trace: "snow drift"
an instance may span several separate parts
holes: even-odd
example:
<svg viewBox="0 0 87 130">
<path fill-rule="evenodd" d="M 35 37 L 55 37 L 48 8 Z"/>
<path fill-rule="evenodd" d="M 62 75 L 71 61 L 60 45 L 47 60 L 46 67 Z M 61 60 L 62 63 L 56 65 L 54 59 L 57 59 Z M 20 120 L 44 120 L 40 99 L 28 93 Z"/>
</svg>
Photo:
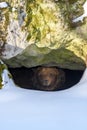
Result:
<svg viewBox="0 0 87 130">
<path fill-rule="evenodd" d="M 23 129 L 30 130 L 28 129 L 32 130 L 36 129 L 41 130 L 47 129 L 46 130 L 50 129 L 51 130 L 55 129 L 56 130 L 60 129 L 61 130 L 78 130 L 76 129 L 82 130 L 87 129 L 87 69 L 85 69 L 85 71 L 79 83 L 78 83 L 74 86 L 73 87 L 66 90 L 54 92 L 46 92 L 30 90 L 23 89 L 16 86 L 11 78 L 9 79 L 8 75 L 8 71 L 5 69 L 3 72 L 2 77 L 4 86 L 3 89 L 0 90 L 0 129 L 5 130 L 9 129 L 10 130 L 20 130 L 18 129 L 25 130 Z"/>
</svg>

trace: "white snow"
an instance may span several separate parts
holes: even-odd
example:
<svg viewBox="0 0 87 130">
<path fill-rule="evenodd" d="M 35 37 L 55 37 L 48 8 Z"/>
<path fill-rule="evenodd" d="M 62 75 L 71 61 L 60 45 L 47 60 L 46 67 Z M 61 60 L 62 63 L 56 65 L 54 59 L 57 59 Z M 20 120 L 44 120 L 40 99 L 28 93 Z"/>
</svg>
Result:
<svg viewBox="0 0 87 130">
<path fill-rule="evenodd" d="M 5 2 L 0 2 L 0 8 L 4 8 L 8 7 L 8 4 Z"/>
<path fill-rule="evenodd" d="M 86 1 L 83 6 L 84 10 L 84 14 L 74 19 L 73 18 L 73 22 L 77 22 L 82 21 L 83 23 L 83 20 L 86 16 L 87 18 L 87 1 Z"/>
<path fill-rule="evenodd" d="M 4 88 L 0 90 L 0 129 L 3 130 L 86 130 L 87 128 L 87 69 L 86 69 L 80 82 L 71 88 L 66 90 L 53 92 L 46 92 L 30 90 L 23 89 L 19 87 L 17 87 L 11 79 L 9 79 L 7 70 L 4 70 L 3 74 L 2 78 L 3 77 Z"/>
<path fill-rule="evenodd" d="M 72 87 L 72 88 L 66 90 L 53 92 L 46 92 L 30 90 L 23 89 L 15 85 L 12 79 L 9 78 L 7 70 L 4 70 L 2 76 L 3 82 L 3 89 L 0 90 L 0 129 L 3 130 L 86 130 L 87 128 L 87 67 L 79 83 L 73 86 Z M 84 7 L 84 13 L 83 15 L 79 17 L 81 21 L 84 17 L 86 17 L 87 15 L 87 11 L 85 11 L 85 8 L 87 8 L 87 0 L 86 2 L 83 7 Z M 0 2 L 0 8 L 5 7 L 6 7 L 6 2 Z M 73 22 L 76 22 L 80 20 L 77 18 L 78 19 L 74 19 Z"/>
</svg>

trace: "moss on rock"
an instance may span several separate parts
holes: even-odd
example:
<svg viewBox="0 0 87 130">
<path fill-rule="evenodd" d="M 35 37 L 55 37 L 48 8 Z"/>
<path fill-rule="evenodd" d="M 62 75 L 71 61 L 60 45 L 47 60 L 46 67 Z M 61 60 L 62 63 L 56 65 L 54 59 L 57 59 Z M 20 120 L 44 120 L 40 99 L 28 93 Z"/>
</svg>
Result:
<svg viewBox="0 0 87 130">
<path fill-rule="evenodd" d="M 2 89 L 4 84 L 3 83 L 3 79 L 2 74 L 3 74 L 5 69 L 8 70 L 7 66 L 0 60 L 0 89 Z M 9 79 L 11 78 L 12 80 L 12 76 L 8 71 L 8 75 Z"/>
<path fill-rule="evenodd" d="M 47 64 L 54 63 L 54 65 L 58 65 L 60 67 L 71 69 L 84 69 L 85 67 L 85 57 L 87 54 L 87 34 L 86 30 L 87 26 L 87 21 L 86 16 L 78 25 L 78 22 L 73 22 L 74 19 L 77 18 L 84 13 L 83 5 L 85 1 L 86 0 L 32 0 L 20 0 L 22 1 L 17 0 L 13 1 L 14 0 L 6 0 L 4 1 L 8 2 L 9 8 L 9 23 L 7 29 L 6 41 L 7 45 L 5 45 L 5 49 L 1 57 L 9 66 L 16 67 L 24 66 L 27 67 L 31 67 L 43 64 Z"/>
<path fill-rule="evenodd" d="M 2 81 L 2 74 L 5 68 L 6 69 L 7 68 L 5 64 L 2 63 L 2 61 L 0 61 L 0 90 L 3 86 Z"/>
</svg>

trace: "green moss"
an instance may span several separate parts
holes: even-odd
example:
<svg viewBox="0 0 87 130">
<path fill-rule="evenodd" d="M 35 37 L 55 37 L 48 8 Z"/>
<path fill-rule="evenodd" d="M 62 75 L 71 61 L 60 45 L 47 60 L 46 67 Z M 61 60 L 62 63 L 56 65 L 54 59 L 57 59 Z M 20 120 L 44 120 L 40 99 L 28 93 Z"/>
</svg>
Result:
<svg viewBox="0 0 87 130">
<path fill-rule="evenodd" d="M 28 0 L 26 7 L 27 16 L 26 21 L 26 26 L 29 33 L 29 36 L 28 34 L 27 39 L 28 41 L 33 40 L 35 44 L 36 43 L 44 44 L 45 42 L 47 43 L 48 41 L 48 44 L 52 42 L 50 41 L 53 40 L 49 38 L 50 37 L 53 35 L 53 31 L 56 31 L 51 27 L 52 23 L 54 27 L 58 21 L 57 16 L 55 14 L 57 10 L 56 5 L 57 7 L 57 5 L 53 3 L 53 4 L 52 8 L 47 5 L 47 3 L 46 3 L 42 0 L 37 0 L 39 1 L 35 0 L 31 1 L 32 0 Z M 47 36 L 47 34 L 48 36 L 49 34 L 48 39 Z"/>
<path fill-rule="evenodd" d="M 5 7 L 7 8 L 0 8 L 0 40 L 2 44 L 0 47 L 1 47 L 1 50 L 6 42 L 7 30 L 7 28 L 9 24 L 9 7 Z"/>
<path fill-rule="evenodd" d="M 67 32 L 61 31 L 58 34 L 58 28 L 60 31 L 60 27 L 61 25 L 61 30 L 63 30 L 65 28 L 67 30 L 71 30 L 72 25 L 73 27 L 72 22 L 73 18 L 74 18 L 82 14 L 83 12 L 82 4 L 83 4 L 85 0 L 82 0 L 82 2 L 80 2 L 76 0 L 70 1 L 72 0 L 65 0 L 57 1 L 57 2 L 54 0 L 55 1 L 50 0 L 49 2 L 44 0 L 27 0 L 26 4 L 26 8 L 27 16 L 25 22 L 26 23 L 25 26 L 26 27 L 28 32 L 27 41 L 29 41 L 36 44 L 37 46 L 42 47 L 51 47 L 56 45 L 57 46 L 60 42 L 60 38 Z M 59 23 L 63 23 L 62 24 L 59 26 Z"/>
<path fill-rule="evenodd" d="M 3 70 L 7 68 L 5 64 L 2 64 L 0 61 L 0 90 L 3 86 L 2 81 L 2 76 Z"/>
<path fill-rule="evenodd" d="M 12 75 L 9 73 L 8 72 L 8 76 L 11 80 L 12 79 Z"/>
<path fill-rule="evenodd" d="M 64 68 L 72 69 L 76 70 L 77 68 L 77 70 L 80 69 L 82 70 L 86 68 L 84 67 L 86 67 L 84 62 L 80 57 L 76 56 L 73 52 L 63 48 L 62 48 L 58 50 L 53 50 L 48 54 L 45 55 L 43 59 L 39 62 L 40 65 L 45 64 L 53 65 L 54 66 L 58 66 Z M 78 67 L 78 65 L 80 65 L 79 68 Z"/>
<path fill-rule="evenodd" d="M 7 66 L 1 62 L 0 63 L 0 90 L 3 86 L 2 81 L 2 74 L 5 68 L 6 69 L 8 70 Z M 8 74 L 8 77 L 11 78 L 12 78 L 12 76 L 9 72 Z"/>
</svg>

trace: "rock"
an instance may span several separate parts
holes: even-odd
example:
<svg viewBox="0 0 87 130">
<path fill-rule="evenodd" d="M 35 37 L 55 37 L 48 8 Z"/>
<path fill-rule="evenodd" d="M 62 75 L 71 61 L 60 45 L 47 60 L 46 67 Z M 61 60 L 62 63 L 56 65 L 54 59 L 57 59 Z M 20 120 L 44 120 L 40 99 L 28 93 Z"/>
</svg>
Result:
<svg viewBox="0 0 87 130">
<path fill-rule="evenodd" d="M 12 85 L 15 86 L 13 85 L 17 86 L 14 84 L 13 78 L 12 80 L 12 76 L 8 70 L 7 65 L 6 67 L 6 63 L 5 65 L 0 59 L 0 89 L 5 88 L 3 87 L 9 88 L 7 87 L 12 87 Z"/>
<path fill-rule="evenodd" d="M 1 60 L 0 62 L 0 90 L 2 88 L 3 84 L 2 83 L 2 79 L 3 67 Z"/>
<path fill-rule="evenodd" d="M 19 67 L 23 66 L 28 67 L 32 67 L 40 65 L 54 66 L 58 66 L 58 67 L 71 69 L 78 70 L 76 69 L 81 70 L 85 69 L 85 58 L 87 54 L 87 34 L 86 30 L 87 26 L 87 15 L 85 9 L 86 6 L 82 6 L 87 4 L 84 0 L 74 0 L 76 1 L 68 0 L 70 1 L 62 0 L 61 1 L 55 0 L 30 0 L 24 1 L 26 0 L 17 1 L 17 0 L 9 2 L 9 0 L 5 0 L 8 4 L 9 5 L 5 8 L 0 8 L 1 12 L 0 16 L 1 22 L 4 25 L 0 24 L 1 31 L 0 42 L 1 53 L 0 54 L 1 59 L 9 66 L 14 67 Z"/>
</svg>

